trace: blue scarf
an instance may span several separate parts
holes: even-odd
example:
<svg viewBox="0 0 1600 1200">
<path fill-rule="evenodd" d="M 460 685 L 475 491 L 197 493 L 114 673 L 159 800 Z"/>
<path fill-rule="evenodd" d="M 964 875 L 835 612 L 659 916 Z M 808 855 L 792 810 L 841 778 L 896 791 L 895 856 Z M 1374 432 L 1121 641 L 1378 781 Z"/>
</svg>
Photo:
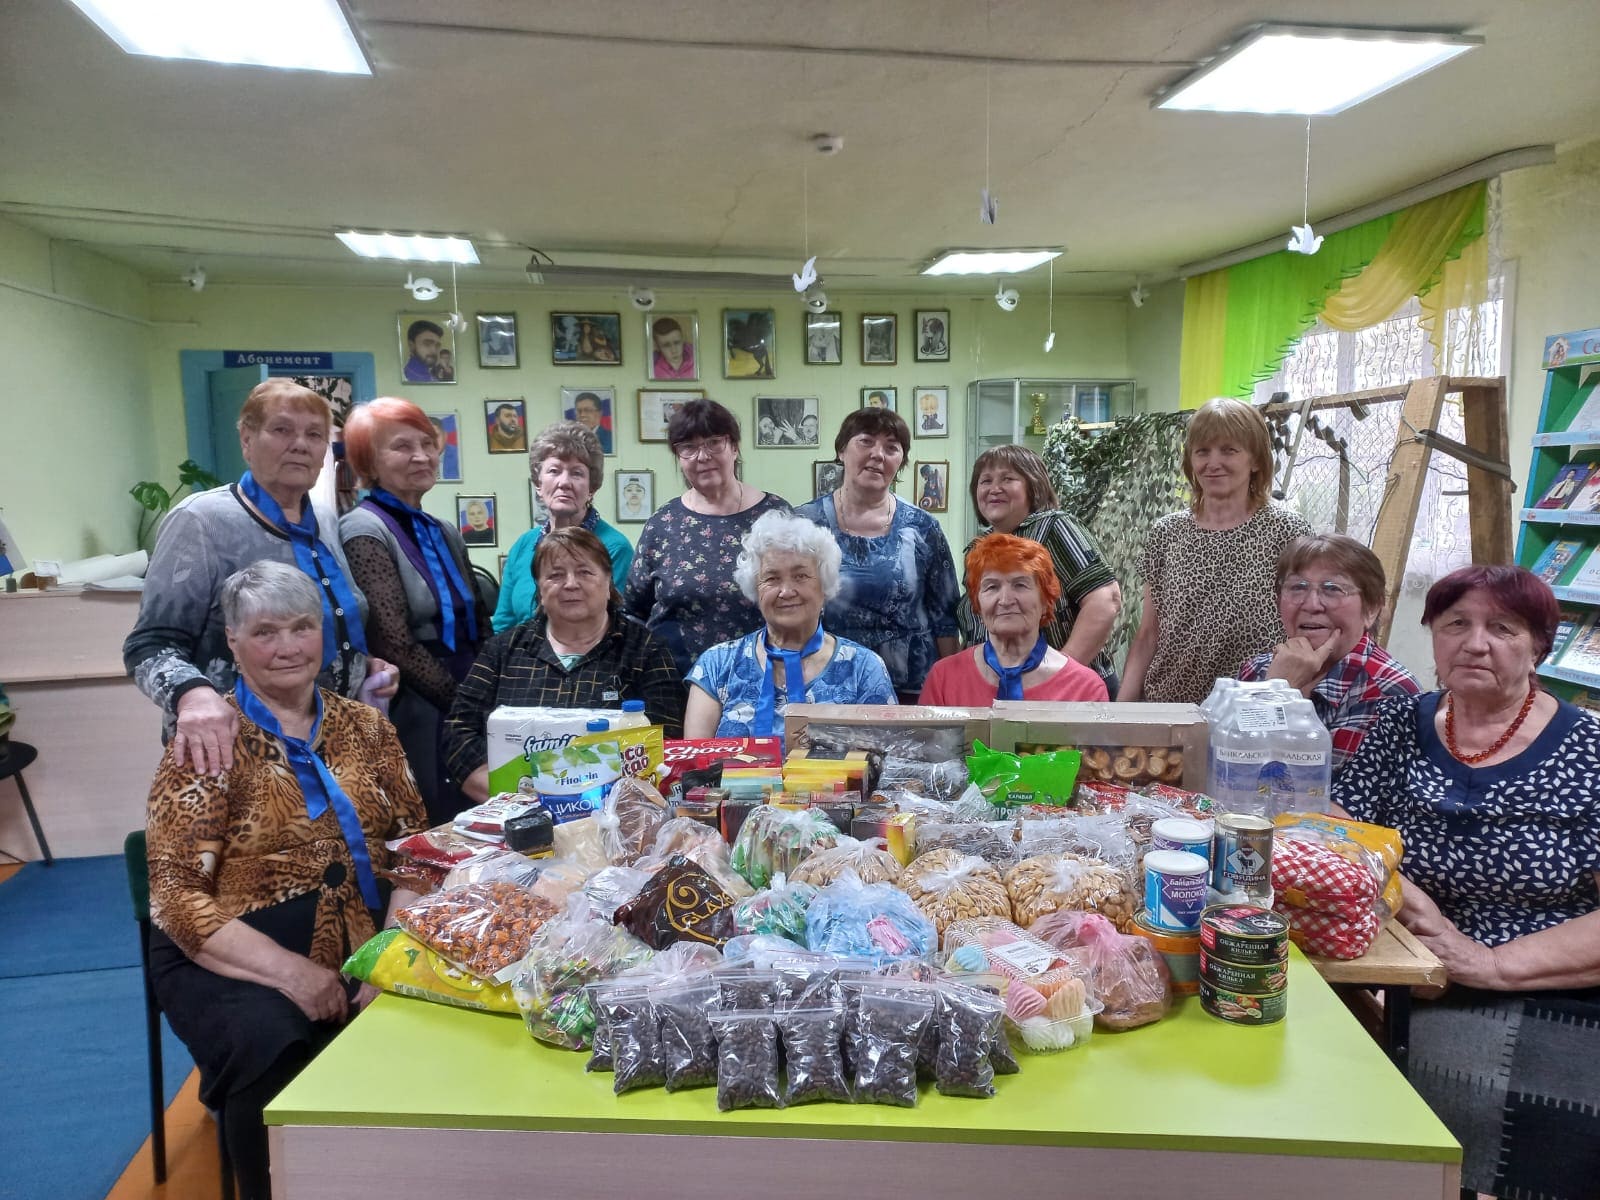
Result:
<svg viewBox="0 0 1600 1200">
<path fill-rule="evenodd" d="M 302 502 L 302 516 L 299 522 L 290 523 L 277 501 L 258 484 L 248 469 L 240 480 L 239 489 L 271 523 L 289 538 L 298 568 L 322 586 L 324 669 L 332 662 L 340 642 L 337 632 L 335 608 L 342 610 L 347 638 L 352 650 L 363 655 L 368 654 L 356 594 L 333 551 L 319 539 L 315 514 L 308 495 Z"/>
<path fill-rule="evenodd" d="M 786 669 L 785 689 L 787 702 L 791 704 L 802 704 L 806 702 L 806 692 L 803 674 L 803 659 L 820 650 L 824 639 L 824 630 L 820 620 L 816 631 L 799 651 L 774 648 L 764 627 L 762 634 L 763 642 L 768 655 L 756 712 L 754 726 L 756 736 L 782 736 L 782 729 L 776 729 L 776 692 L 774 659 L 781 659 Z"/>
<path fill-rule="evenodd" d="M 354 864 L 363 900 L 369 909 L 378 910 L 381 903 L 363 829 L 354 806 L 327 765 L 312 749 L 323 719 L 323 704 L 319 690 L 315 693 L 316 717 L 308 737 L 302 740 L 285 734 L 276 718 L 267 707 L 249 688 L 242 674 L 236 677 L 234 693 L 242 714 L 281 742 L 305 800 L 308 816 L 313 820 L 319 819 L 331 804 Z"/>
<path fill-rule="evenodd" d="M 478 634 L 472 594 L 463 578 L 438 520 L 420 509 L 411 506 L 383 488 L 373 488 L 368 497 L 375 503 L 409 518 L 409 530 L 422 555 L 426 568 L 425 578 L 439 608 L 441 640 L 450 652 L 457 651 L 457 597 L 465 615 L 467 645 L 477 644 Z"/>
<path fill-rule="evenodd" d="M 992 643 L 986 640 L 984 644 L 984 661 L 999 678 L 996 700 L 1023 700 L 1022 679 L 1024 675 L 1036 669 L 1042 661 L 1049 647 L 1045 636 L 1041 633 L 1035 645 L 1025 660 L 1016 667 L 1006 667 L 1001 665 L 995 653 Z"/>
</svg>

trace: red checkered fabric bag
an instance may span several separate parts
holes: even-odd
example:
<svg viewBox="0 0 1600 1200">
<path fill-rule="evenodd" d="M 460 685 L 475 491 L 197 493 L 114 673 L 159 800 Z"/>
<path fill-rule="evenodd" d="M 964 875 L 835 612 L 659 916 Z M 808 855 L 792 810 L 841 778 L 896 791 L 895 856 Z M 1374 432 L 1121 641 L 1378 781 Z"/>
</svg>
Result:
<svg viewBox="0 0 1600 1200">
<path fill-rule="evenodd" d="M 1369 871 L 1319 842 L 1280 837 L 1274 843 L 1271 869 L 1275 898 L 1274 909 L 1291 923 L 1291 937 L 1306 953 L 1338 959 L 1358 958 L 1367 951 L 1383 924 L 1377 913 L 1378 884 Z"/>
</svg>

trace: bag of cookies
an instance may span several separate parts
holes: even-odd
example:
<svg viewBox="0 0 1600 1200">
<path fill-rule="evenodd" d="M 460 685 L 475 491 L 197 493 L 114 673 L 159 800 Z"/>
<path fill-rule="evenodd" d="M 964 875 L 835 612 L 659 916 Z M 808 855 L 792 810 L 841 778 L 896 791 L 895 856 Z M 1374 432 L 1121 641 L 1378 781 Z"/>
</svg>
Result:
<svg viewBox="0 0 1600 1200">
<path fill-rule="evenodd" d="M 401 928 L 450 963 L 473 975 L 498 982 L 507 982 L 527 953 L 534 935 L 543 924 L 560 913 L 554 905 L 513 884 L 495 882 L 462 885 L 423 896 L 394 914 Z"/>
<path fill-rule="evenodd" d="M 1130 928 L 1138 904 L 1126 885 L 1123 875 L 1098 859 L 1076 854 L 1039 855 L 1025 860 L 1006 873 L 1005 884 L 1011 900 L 1013 916 L 1018 925 L 1027 928 L 1044 915 L 1063 909 L 1098 912 L 1108 917 L 1122 930 Z"/>
<path fill-rule="evenodd" d="M 1095 1018 L 1097 1026 L 1110 1029 L 1129 1029 L 1157 1021 L 1166 1015 L 1172 1003 L 1171 978 L 1164 958 L 1146 938 L 1120 934 L 1105 916 L 1073 910 L 1060 910 L 1042 917 L 1029 932 L 1065 953 L 1078 955 L 1089 970 L 1089 990 L 1105 1007 Z"/>
<path fill-rule="evenodd" d="M 962 854 L 954 849 L 939 849 L 920 855 L 904 869 L 900 886 L 934 926 L 940 937 L 949 924 L 963 919 L 985 916 L 1010 917 L 1011 905 L 1001 875 L 990 863 L 976 856 Z"/>
<path fill-rule="evenodd" d="M 660 829 L 667 822 L 669 814 L 665 799 L 649 782 L 625 774 L 611 787 L 600 812 L 594 817 L 600 833 L 602 850 L 608 862 L 615 864 L 630 864 L 653 847 Z"/>
<path fill-rule="evenodd" d="M 902 871 L 900 864 L 887 850 L 885 840 L 881 838 L 856 839 L 842 836 L 834 846 L 815 849 L 795 869 L 789 878 L 791 882 L 820 887 L 832 883 L 846 871 L 851 871 L 864 883 L 897 883 Z"/>
<path fill-rule="evenodd" d="M 663 949 L 681 939 L 719 946 L 737 933 L 733 919 L 734 899 L 705 871 L 681 856 L 675 856 L 649 879 L 637 895 L 617 909 L 613 918 L 617 925 L 626 928 L 654 949 Z"/>
</svg>

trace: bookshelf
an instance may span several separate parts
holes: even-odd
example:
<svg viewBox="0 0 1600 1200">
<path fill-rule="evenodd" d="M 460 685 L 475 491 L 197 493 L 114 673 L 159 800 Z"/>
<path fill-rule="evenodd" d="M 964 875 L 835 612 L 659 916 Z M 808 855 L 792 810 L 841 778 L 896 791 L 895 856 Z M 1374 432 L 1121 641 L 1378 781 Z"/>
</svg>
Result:
<svg viewBox="0 0 1600 1200">
<path fill-rule="evenodd" d="M 1572 700 L 1581 689 L 1600 689 L 1600 332 L 1599 328 L 1554 335 L 1546 339 L 1542 361 L 1545 383 L 1525 495 L 1529 507 L 1521 508 L 1516 562 L 1537 572 L 1550 584 L 1562 608 L 1563 624 L 1555 650 L 1537 672 L 1557 694 Z"/>
</svg>

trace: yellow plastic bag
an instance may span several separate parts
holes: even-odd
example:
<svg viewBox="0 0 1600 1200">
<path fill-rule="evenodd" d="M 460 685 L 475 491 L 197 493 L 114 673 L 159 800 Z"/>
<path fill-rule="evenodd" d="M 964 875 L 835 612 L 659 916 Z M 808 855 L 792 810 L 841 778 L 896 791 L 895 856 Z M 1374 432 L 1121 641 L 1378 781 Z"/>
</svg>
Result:
<svg viewBox="0 0 1600 1200">
<path fill-rule="evenodd" d="M 456 968 L 401 929 L 389 928 L 377 934 L 350 956 L 342 969 L 346 975 L 371 984 L 383 991 L 473 1010 L 517 1014 L 519 1010 L 509 984 L 497 984 L 471 975 Z"/>
<path fill-rule="evenodd" d="M 1330 814 L 1288 813 L 1277 816 L 1274 822 L 1278 835 L 1291 833 L 1303 839 L 1322 842 L 1341 856 L 1366 866 L 1376 877 L 1381 890 L 1379 899 L 1380 917 L 1386 921 L 1400 910 L 1402 902 L 1402 889 L 1398 868 L 1403 852 L 1403 842 L 1398 832 L 1390 828 L 1339 817 Z"/>
</svg>

